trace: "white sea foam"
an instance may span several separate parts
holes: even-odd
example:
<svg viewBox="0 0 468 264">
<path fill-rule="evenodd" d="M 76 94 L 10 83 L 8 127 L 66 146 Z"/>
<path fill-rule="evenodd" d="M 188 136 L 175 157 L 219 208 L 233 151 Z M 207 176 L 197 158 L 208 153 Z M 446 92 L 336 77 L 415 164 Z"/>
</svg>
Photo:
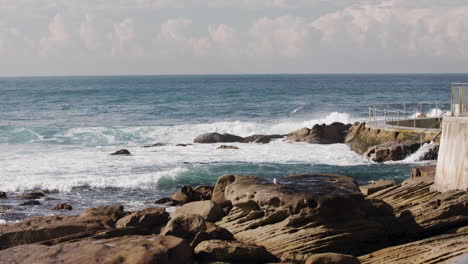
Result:
<svg viewBox="0 0 468 264">
<path fill-rule="evenodd" d="M 286 120 L 270 123 L 262 123 L 235 121 L 229 122 L 217 122 L 205 124 L 175 125 L 177 126 L 153 126 L 131 127 L 116 128 L 94 127 L 89 127 L 71 128 L 59 134 L 55 137 L 61 142 L 66 141 L 83 142 L 84 145 L 102 145 L 125 144 L 140 144 L 144 142 L 187 143 L 193 142 L 193 140 L 197 135 L 214 132 L 235 134 L 241 136 L 247 136 L 255 134 L 285 134 L 304 127 L 312 127 L 313 125 L 322 123 L 329 124 L 334 122 L 351 123 L 355 121 L 349 114 L 343 113 L 333 112 L 321 118 L 302 121 Z"/>
<path fill-rule="evenodd" d="M 241 148 L 237 150 L 217 150 L 218 144 L 196 144 L 186 147 L 176 147 L 173 143 L 191 143 L 197 135 L 209 132 L 230 133 L 242 136 L 257 134 L 285 134 L 304 127 L 310 127 L 319 123 L 331 123 L 337 121 L 345 123 L 354 121 L 349 115 L 344 113 L 331 113 L 323 118 L 304 121 L 286 121 L 273 124 L 265 124 L 249 122 L 219 122 L 208 124 L 148 127 L 102 128 L 97 127 L 85 128 L 72 128 L 56 135 L 57 142 L 62 144 L 39 143 L 31 144 L 0 144 L 0 185 L 3 191 L 18 191 L 39 188 L 46 188 L 67 191 L 76 186 L 136 188 L 154 188 L 162 178 L 175 179 L 186 171 L 189 164 L 232 163 L 269 163 L 292 164 L 320 164 L 341 166 L 365 164 L 369 163 L 343 144 L 322 145 L 299 143 L 285 143 L 279 140 L 266 144 L 232 144 Z M 127 148 L 134 154 L 131 156 L 112 156 L 108 154 L 120 148 Z M 166 147 L 142 148 L 142 145 L 156 142 L 170 143 Z"/>
<path fill-rule="evenodd" d="M 6 224 L 7 223 L 6 220 L 0 219 L 0 224 Z"/>
<path fill-rule="evenodd" d="M 416 112 L 409 117 L 412 118 L 416 118 L 422 115 L 423 114 L 427 117 L 435 117 L 448 116 L 452 113 L 449 111 L 445 111 L 439 108 L 433 108 L 429 110 L 429 111 L 421 113 L 420 111 Z"/>
</svg>

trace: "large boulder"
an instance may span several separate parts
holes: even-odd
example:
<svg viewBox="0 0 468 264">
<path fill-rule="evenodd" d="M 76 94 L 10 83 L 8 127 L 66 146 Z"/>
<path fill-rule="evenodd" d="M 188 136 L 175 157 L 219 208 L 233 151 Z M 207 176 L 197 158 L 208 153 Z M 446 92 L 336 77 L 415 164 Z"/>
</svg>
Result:
<svg viewBox="0 0 468 264">
<path fill-rule="evenodd" d="M 125 214 L 121 205 L 111 206 L 89 209 L 84 212 L 79 216 L 57 216 L 35 217 L 29 218 L 21 222 L 15 223 L 8 223 L 0 226 L 0 249 L 3 249 L 19 245 L 26 244 L 35 243 L 52 239 L 89 231 L 96 231 L 114 227 L 117 220 Z"/>
<path fill-rule="evenodd" d="M 313 129 L 304 128 L 288 134 L 285 140 L 289 142 L 302 142 L 318 144 L 325 144 L 344 143 L 348 130 L 352 126 L 349 124 L 345 124 L 336 122 L 329 125 L 324 124 L 320 125 L 314 125 Z"/>
<path fill-rule="evenodd" d="M 237 240 L 247 243 L 252 243 L 263 246 L 269 251 L 278 256 L 286 252 L 308 253 L 331 252 L 358 255 L 383 247 L 389 242 L 394 233 L 388 231 L 393 229 L 392 215 L 381 215 L 382 211 L 374 206 L 370 201 L 365 199 L 356 183 L 352 178 L 341 175 L 325 174 L 305 174 L 279 178 L 276 184 L 269 180 L 252 176 L 238 175 L 228 175 L 220 177 L 215 187 L 212 198 L 213 202 L 223 205 L 231 204 L 233 208 L 226 217 L 216 223 L 234 234 Z"/>
<path fill-rule="evenodd" d="M 118 228 L 131 227 L 129 226 L 149 228 L 147 229 L 159 228 L 164 225 L 168 222 L 169 215 L 164 208 L 158 207 L 154 207 L 152 208 L 147 208 L 130 214 L 122 218 L 117 221 L 116 226 Z"/>
<path fill-rule="evenodd" d="M 87 239 L 76 242 L 58 244 L 51 246 L 47 246 L 38 244 L 24 245 L 0 251 L 0 263 L 19 264 L 48 264 L 53 263 L 72 264 L 81 263 L 92 264 L 96 263 L 119 264 L 150 264 L 154 263 L 163 264 L 188 264 L 192 263 L 192 254 L 191 249 L 187 243 L 182 239 L 169 236 L 166 237 L 155 235 L 153 236 L 128 236 L 109 239 Z"/>
<path fill-rule="evenodd" d="M 263 263 L 271 261 L 276 261 L 276 258 L 269 253 L 264 247 L 232 241 L 218 240 L 208 240 L 202 242 L 195 247 L 194 252 L 198 258 L 205 260 L 225 261 L 229 262 L 252 263 Z"/>
<path fill-rule="evenodd" d="M 239 136 L 234 135 L 225 133 L 226 134 L 212 133 L 207 133 L 198 136 L 194 139 L 194 143 L 225 143 L 242 142 L 243 138 Z"/>
<path fill-rule="evenodd" d="M 197 214 L 203 217 L 207 221 L 214 222 L 220 220 L 224 216 L 224 212 L 221 206 L 211 201 L 207 200 L 208 201 L 201 201 L 191 202 L 186 204 L 176 209 L 173 215 L 184 215 Z"/>
<path fill-rule="evenodd" d="M 190 215 L 186 214 L 184 215 L 177 215 L 173 216 L 164 229 L 162 233 L 164 235 L 171 235 L 179 237 L 184 238 L 190 241 L 194 238 L 197 233 L 202 232 L 206 230 L 206 224 L 203 218 L 199 215 L 194 214 Z"/>
</svg>

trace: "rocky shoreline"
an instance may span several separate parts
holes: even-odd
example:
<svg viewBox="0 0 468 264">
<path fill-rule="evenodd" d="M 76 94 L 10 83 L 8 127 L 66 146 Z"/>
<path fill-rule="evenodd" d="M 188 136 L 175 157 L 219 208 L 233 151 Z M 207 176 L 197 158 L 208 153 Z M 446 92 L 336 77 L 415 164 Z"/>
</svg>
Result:
<svg viewBox="0 0 468 264">
<path fill-rule="evenodd" d="M 0 263 L 308 263 L 448 263 L 468 252 L 468 194 L 462 190 L 440 193 L 430 190 L 434 180 L 434 167 L 426 166 L 413 169 L 411 176 L 401 184 L 382 180 L 367 186 L 360 186 L 350 177 L 333 174 L 306 174 L 286 176 L 272 180 L 244 175 L 226 175 L 219 178 L 215 186 L 184 187 L 170 197 L 156 202 L 179 206 L 171 215 L 158 205 L 134 212 L 127 212 L 121 204 L 88 209 L 78 215 L 65 215 L 28 218 L 20 222 L 0 224 Z M 56 206 L 61 210 L 67 207 Z M 3 200 L 9 198 L 2 194 Z"/>
<path fill-rule="evenodd" d="M 206 144 L 207 143 L 258 143 L 265 144 L 269 143 L 273 140 L 281 139 L 285 142 L 300 142 L 312 144 L 327 144 L 346 143 L 352 150 L 368 159 L 376 162 L 395 161 L 402 160 L 414 153 L 424 144 L 429 143 L 434 144 L 420 160 L 433 160 L 437 159 L 439 143 L 439 136 L 437 131 L 429 131 L 421 132 L 409 130 L 385 130 L 367 127 L 365 123 L 344 124 L 336 122 L 328 125 L 324 124 L 316 125 L 311 128 L 303 128 L 285 135 L 254 135 L 243 138 L 239 136 L 230 134 L 208 133 L 197 136 L 194 140 L 194 143 Z M 224 145 L 222 148 L 227 149 L 236 149 L 237 147 Z"/>
</svg>

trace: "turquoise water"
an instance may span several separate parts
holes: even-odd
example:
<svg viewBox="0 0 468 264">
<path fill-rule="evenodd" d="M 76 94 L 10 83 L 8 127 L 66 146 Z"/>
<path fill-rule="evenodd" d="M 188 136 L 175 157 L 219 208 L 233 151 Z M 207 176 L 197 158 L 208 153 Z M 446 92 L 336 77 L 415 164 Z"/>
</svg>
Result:
<svg viewBox="0 0 468 264">
<path fill-rule="evenodd" d="M 72 214 L 87 207 L 111 203 L 125 203 L 130 209 L 144 207 L 146 202 L 168 195 L 183 184 L 214 184 L 218 177 L 225 174 L 249 174 L 269 178 L 298 173 L 339 173 L 351 176 L 361 183 L 382 178 L 390 178 L 400 181 L 408 176 L 411 168 L 418 164 L 411 161 L 382 164 L 371 163 L 348 149 L 344 144 L 323 145 L 289 144 L 278 141 L 266 145 L 238 144 L 239 150 L 216 150 L 217 144 L 176 147 L 177 143 L 191 143 L 198 134 L 210 132 L 234 133 L 239 135 L 288 133 L 305 126 L 310 127 L 317 123 L 350 122 L 366 120 L 369 105 L 429 102 L 450 102 L 450 81 L 468 82 L 468 75 L 251 75 L 62 77 L 0 78 L 0 190 L 17 193 L 37 188 L 55 189 L 60 191 L 53 196 L 76 207 Z M 42 206 L 13 210 L 0 218 L 10 220 L 38 214 L 51 214 L 47 209 L 55 201 L 44 201 Z M 128 148 L 134 155 L 127 157 L 116 157 L 107 154 L 121 148 Z M 145 148 L 140 147 L 158 142 L 165 143 L 165 147 Z M 1 201 L 14 204 L 19 201 Z M 426 108 L 425 113 L 434 109 Z"/>
</svg>

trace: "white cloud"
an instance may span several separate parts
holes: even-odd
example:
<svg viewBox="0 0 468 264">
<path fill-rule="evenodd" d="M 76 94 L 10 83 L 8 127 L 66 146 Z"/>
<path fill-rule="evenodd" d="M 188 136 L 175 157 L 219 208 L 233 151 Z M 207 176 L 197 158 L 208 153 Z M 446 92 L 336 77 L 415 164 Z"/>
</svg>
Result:
<svg viewBox="0 0 468 264">
<path fill-rule="evenodd" d="M 86 48 L 91 51 L 95 51 L 103 47 L 104 43 L 103 42 L 102 34 L 99 33 L 96 27 L 95 18 L 94 16 L 87 14 L 86 15 L 84 21 L 80 24 L 79 33 L 79 35 L 82 41 L 83 41 Z"/>
<path fill-rule="evenodd" d="M 18 29 L 14 27 L 2 25 L 0 22 L 0 57 L 13 57 L 11 58 L 22 56 L 29 54 L 33 47 L 33 43 L 22 33 Z"/>
<path fill-rule="evenodd" d="M 42 56 L 47 56 L 59 49 L 64 48 L 66 45 L 69 38 L 69 35 L 65 28 L 61 14 L 57 14 L 52 20 L 48 27 L 48 35 L 41 38 L 39 43 L 40 47 L 39 54 Z"/>
<path fill-rule="evenodd" d="M 143 52 L 142 48 L 136 40 L 136 36 L 135 31 L 136 25 L 133 19 L 127 18 L 122 21 L 113 25 L 113 33 L 111 34 L 111 38 L 113 41 L 113 46 L 111 52 L 112 56 L 117 56 L 121 55 L 126 56 L 142 56 Z"/>
<path fill-rule="evenodd" d="M 322 41 L 323 45 L 338 49 L 345 49 L 350 52 L 357 48 L 364 52 L 369 49 L 378 51 L 390 55 L 434 57 L 455 58 L 462 56 L 468 59 L 468 2 L 466 6 L 448 7 L 431 7 L 433 8 L 408 6 L 408 1 L 395 0 L 387 1 L 377 4 L 366 4 L 353 7 L 349 7 L 337 12 L 327 14 L 314 21 L 311 25 L 320 31 L 323 35 Z"/>
<path fill-rule="evenodd" d="M 257 56 L 265 57 L 278 56 L 282 56 L 290 58 L 300 58 L 304 56 L 306 49 L 306 44 L 309 40 L 311 28 L 309 26 L 306 19 L 299 17 L 284 16 L 273 19 L 267 18 L 262 18 L 255 22 L 253 26 L 249 30 L 249 34 L 253 39 L 249 45 Z"/>
</svg>

